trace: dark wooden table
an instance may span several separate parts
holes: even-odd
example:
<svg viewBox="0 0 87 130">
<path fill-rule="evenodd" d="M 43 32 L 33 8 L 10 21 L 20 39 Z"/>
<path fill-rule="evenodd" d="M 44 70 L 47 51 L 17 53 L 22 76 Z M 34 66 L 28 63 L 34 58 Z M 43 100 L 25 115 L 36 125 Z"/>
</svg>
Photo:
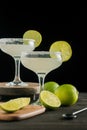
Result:
<svg viewBox="0 0 87 130">
<path fill-rule="evenodd" d="M 28 119 L 17 121 L 10 121 L 8 122 L 4 121 L 0 121 L 0 130 L 87 130 L 87 111 L 85 111 L 81 113 L 78 114 L 77 118 L 76 118 L 72 120 L 68 120 L 62 119 L 62 115 L 63 113 L 72 112 L 76 111 L 85 107 L 87 107 L 87 93 L 80 93 L 79 95 L 79 99 L 77 103 L 75 105 L 68 107 L 61 107 L 57 109 L 59 110 L 53 111 L 47 111 L 44 113 L 33 117 Z"/>
</svg>

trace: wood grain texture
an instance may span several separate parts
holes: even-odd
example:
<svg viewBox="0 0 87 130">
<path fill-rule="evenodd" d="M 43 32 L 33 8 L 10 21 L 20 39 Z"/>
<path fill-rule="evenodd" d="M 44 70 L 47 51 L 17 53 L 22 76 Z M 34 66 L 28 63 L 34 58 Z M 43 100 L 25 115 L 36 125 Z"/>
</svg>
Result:
<svg viewBox="0 0 87 130">
<path fill-rule="evenodd" d="M 6 82 L 2 82 L 1 84 L 0 82 L 0 95 L 11 96 L 16 96 L 14 95 L 19 96 L 21 95 L 24 96 L 22 95 L 27 96 L 31 94 L 38 93 L 38 92 L 39 88 L 38 90 L 39 86 L 38 83 L 28 82 L 27 81 L 28 86 L 23 86 L 25 87 L 21 86 L 13 86 L 15 87 L 12 86 L 8 87 L 10 86 L 6 86 Z"/>
<path fill-rule="evenodd" d="M 35 105 L 29 105 L 25 107 L 24 108 L 12 113 L 8 113 L 0 109 L 0 120 L 5 121 L 10 121 L 17 120 L 21 120 L 29 118 L 40 114 L 44 112 L 45 112 L 45 108 L 43 106 Z"/>
<path fill-rule="evenodd" d="M 85 107 L 87 107 L 87 93 L 80 93 L 79 95 L 79 99 L 77 103 L 76 104 L 71 106 L 65 107 L 62 106 L 57 109 L 59 110 L 53 111 L 46 110 L 44 113 L 37 116 L 32 117 L 34 118 L 29 118 L 25 120 L 23 120 L 17 121 L 19 120 L 13 121 L 0 121 L 0 129 L 3 130 L 87 130 L 87 111 L 85 111 L 77 115 L 77 118 L 76 118 L 72 120 L 67 120 L 62 118 L 62 114 L 66 113 L 70 113 L 81 109 Z"/>
</svg>

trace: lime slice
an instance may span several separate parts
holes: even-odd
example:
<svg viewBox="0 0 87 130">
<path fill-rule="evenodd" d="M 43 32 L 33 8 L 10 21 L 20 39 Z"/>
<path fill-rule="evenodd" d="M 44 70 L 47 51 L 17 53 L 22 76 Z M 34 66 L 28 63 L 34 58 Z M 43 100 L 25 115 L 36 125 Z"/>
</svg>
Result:
<svg viewBox="0 0 87 130">
<path fill-rule="evenodd" d="M 35 47 L 38 47 L 40 44 L 42 40 L 42 36 L 38 31 L 34 30 L 30 30 L 26 31 L 23 35 L 23 39 L 31 39 L 35 41 Z"/>
<path fill-rule="evenodd" d="M 62 60 L 63 62 L 67 61 L 71 58 L 72 54 L 72 49 L 69 43 L 65 41 L 57 41 L 53 43 L 50 47 L 49 51 L 52 52 L 56 52 L 60 51 L 62 56 Z"/>
<path fill-rule="evenodd" d="M 26 106 L 30 103 L 30 98 L 26 97 L 20 97 L 22 98 L 18 98 L 10 100 L 6 102 L 1 103 L 0 106 L 4 111 L 9 112 L 13 112 L 18 110 Z"/>
<path fill-rule="evenodd" d="M 41 104 L 45 106 L 46 108 L 53 109 L 58 109 L 56 108 L 60 107 L 61 103 L 59 99 L 56 95 L 49 91 L 45 90 L 43 90 L 42 92 L 41 90 L 40 96 L 40 100 Z"/>
</svg>

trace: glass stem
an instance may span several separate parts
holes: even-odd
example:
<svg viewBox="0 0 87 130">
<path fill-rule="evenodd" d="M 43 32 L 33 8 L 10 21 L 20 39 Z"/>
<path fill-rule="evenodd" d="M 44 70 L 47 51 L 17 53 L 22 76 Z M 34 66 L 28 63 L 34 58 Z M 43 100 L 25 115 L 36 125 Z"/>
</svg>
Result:
<svg viewBox="0 0 87 130">
<path fill-rule="evenodd" d="M 15 62 L 15 76 L 13 82 L 18 83 L 22 82 L 21 81 L 20 76 L 20 58 L 14 58 Z"/>
<path fill-rule="evenodd" d="M 39 85 L 39 91 L 40 93 L 43 89 L 44 91 L 44 85 L 45 75 L 46 77 L 45 73 L 38 73 Z"/>
</svg>

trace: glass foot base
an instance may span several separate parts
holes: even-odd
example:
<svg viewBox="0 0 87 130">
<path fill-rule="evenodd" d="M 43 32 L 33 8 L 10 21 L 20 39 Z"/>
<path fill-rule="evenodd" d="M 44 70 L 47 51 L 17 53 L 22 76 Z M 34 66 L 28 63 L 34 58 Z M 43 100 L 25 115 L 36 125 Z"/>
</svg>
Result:
<svg viewBox="0 0 87 130">
<path fill-rule="evenodd" d="M 16 86 L 20 87 L 24 87 L 28 86 L 28 84 L 24 82 L 10 82 L 5 84 L 7 85 L 5 86 L 12 87 Z"/>
<path fill-rule="evenodd" d="M 33 105 L 38 105 L 42 106 L 42 105 L 39 99 L 38 99 L 31 104 Z"/>
</svg>

